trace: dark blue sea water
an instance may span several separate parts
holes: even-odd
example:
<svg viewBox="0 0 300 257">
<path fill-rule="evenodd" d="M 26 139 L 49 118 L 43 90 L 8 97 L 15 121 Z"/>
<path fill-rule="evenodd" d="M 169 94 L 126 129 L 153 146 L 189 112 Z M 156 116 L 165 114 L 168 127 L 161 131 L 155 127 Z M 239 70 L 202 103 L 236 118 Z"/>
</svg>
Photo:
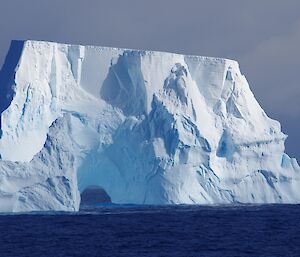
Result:
<svg viewBox="0 0 300 257">
<path fill-rule="evenodd" d="M 88 208 L 77 213 L 55 213 L 7 215 L 0 215 L 0 257 L 10 256 L 14 257 L 23 256 L 121 256 L 181 256 L 185 257 L 194 256 L 281 256 L 285 257 L 292 256 L 300 256 L 300 205 L 258 205 L 256 206 L 216 206 L 212 207 L 202 206 L 158 206 L 154 207 L 140 206 L 107 206 Z"/>
</svg>

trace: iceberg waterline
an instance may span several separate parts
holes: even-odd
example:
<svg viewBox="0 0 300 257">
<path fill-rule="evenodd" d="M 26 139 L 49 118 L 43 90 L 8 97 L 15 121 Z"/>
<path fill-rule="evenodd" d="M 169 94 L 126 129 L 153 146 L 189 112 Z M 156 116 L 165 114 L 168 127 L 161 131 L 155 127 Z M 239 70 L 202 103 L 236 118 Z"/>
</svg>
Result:
<svg viewBox="0 0 300 257">
<path fill-rule="evenodd" d="M 1 125 L 0 152 L 0 211 L 11 212 L 59 210 L 77 211 L 80 203 L 80 193 L 90 185 L 99 186 L 105 190 L 114 203 L 155 204 L 284 203 L 300 203 L 300 168 L 295 160 L 284 153 L 284 143 L 286 136 L 281 132 L 280 123 L 269 118 L 256 101 L 245 78 L 240 72 L 238 63 L 233 60 L 148 51 L 62 44 L 39 41 L 13 41 L 0 75 Z"/>
</svg>

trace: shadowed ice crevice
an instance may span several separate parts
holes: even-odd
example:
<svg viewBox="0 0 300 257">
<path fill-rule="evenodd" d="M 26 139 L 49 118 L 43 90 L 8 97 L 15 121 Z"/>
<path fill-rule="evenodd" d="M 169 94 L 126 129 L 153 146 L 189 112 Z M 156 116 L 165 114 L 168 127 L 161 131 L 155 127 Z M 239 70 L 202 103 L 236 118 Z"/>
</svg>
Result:
<svg viewBox="0 0 300 257">
<path fill-rule="evenodd" d="M 15 70 L 17 66 L 21 56 L 24 44 L 24 41 L 12 41 L 9 50 L 2 68 L 0 72 L 0 138 L 2 135 L 2 113 L 9 107 L 14 95 L 13 85 L 12 80 L 14 80 L 15 72 Z"/>
</svg>

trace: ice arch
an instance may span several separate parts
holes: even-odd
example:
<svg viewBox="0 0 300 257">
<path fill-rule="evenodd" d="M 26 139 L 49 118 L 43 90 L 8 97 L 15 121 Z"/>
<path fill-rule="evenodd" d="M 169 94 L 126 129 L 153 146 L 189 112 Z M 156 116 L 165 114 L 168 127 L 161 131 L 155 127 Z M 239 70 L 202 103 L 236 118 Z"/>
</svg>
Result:
<svg viewBox="0 0 300 257">
<path fill-rule="evenodd" d="M 84 189 L 82 193 L 81 194 L 81 201 L 80 206 L 90 205 L 102 203 L 111 203 L 111 199 L 110 197 L 104 189 L 100 187 L 95 185 L 91 185 Z"/>
</svg>

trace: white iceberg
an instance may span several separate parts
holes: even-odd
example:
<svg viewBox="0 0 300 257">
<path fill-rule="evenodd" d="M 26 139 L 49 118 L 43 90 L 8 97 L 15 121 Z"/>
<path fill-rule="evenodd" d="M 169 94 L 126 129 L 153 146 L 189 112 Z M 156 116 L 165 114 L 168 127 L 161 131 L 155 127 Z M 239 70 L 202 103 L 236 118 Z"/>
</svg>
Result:
<svg viewBox="0 0 300 257">
<path fill-rule="evenodd" d="M 284 153 L 284 142 L 287 136 L 281 132 L 280 123 L 269 118 L 255 99 L 244 76 L 240 72 L 238 63 L 233 60 L 148 51 L 89 46 L 81 46 L 38 41 L 13 41 L 0 75 L 1 136 L 0 141 L 0 211 L 6 212 L 60 210 L 67 211 L 79 210 L 80 192 L 92 185 L 102 187 L 114 203 L 153 204 L 209 204 L 252 203 L 300 203 L 300 168 L 295 160 Z"/>
</svg>

